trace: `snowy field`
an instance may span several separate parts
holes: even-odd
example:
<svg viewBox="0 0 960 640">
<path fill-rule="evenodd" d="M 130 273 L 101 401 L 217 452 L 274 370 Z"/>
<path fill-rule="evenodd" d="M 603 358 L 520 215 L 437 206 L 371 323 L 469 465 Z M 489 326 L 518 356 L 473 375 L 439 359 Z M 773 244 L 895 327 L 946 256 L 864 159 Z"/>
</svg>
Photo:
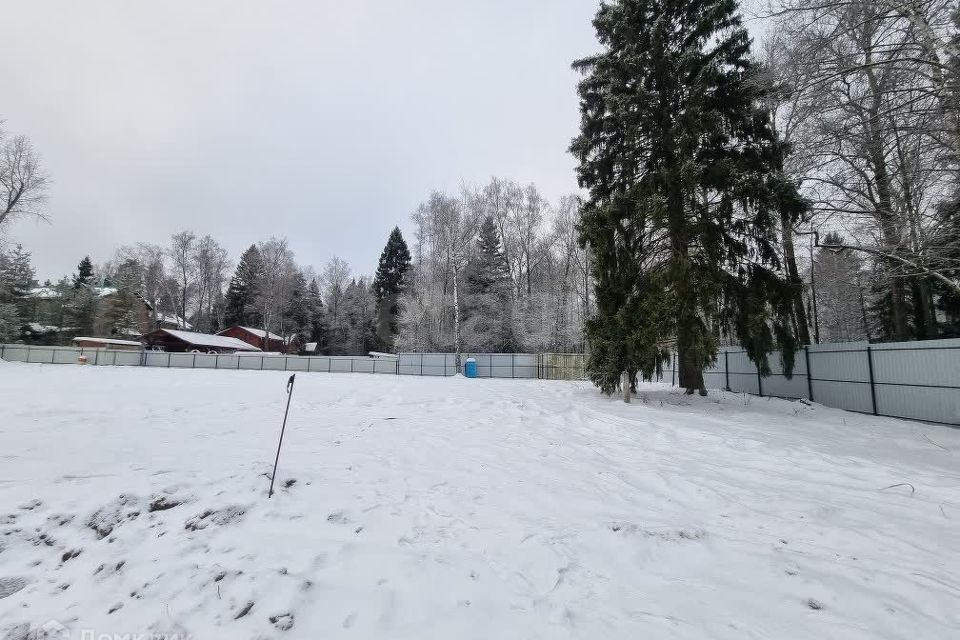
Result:
<svg viewBox="0 0 960 640">
<path fill-rule="evenodd" d="M 684 397 L 664 386 L 647 385 L 634 405 L 603 397 L 584 383 L 322 374 L 299 374 L 278 475 L 279 492 L 268 501 L 267 488 L 285 397 L 284 373 L 29 365 L 0 362 L 0 638 L 112 638 L 147 632 L 152 637 L 211 639 L 296 638 L 477 639 L 550 638 L 772 638 L 960 638 L 960 430 L 855 414 L 800 403 L 713 392 L 710 398 Z"/>
</svg>

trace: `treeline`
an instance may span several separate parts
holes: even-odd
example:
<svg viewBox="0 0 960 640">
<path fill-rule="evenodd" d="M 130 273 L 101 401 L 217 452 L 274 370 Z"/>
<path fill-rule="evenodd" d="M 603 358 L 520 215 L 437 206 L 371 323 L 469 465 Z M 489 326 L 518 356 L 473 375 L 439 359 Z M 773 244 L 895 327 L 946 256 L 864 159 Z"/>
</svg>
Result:
<svg viewBox="0 0 960 640">
<path fill-rule="evenodd" d="M 578 244 L 579 199 L 568 195 L 552 206 L 534 186 L 496 178 L 483 187 L 464 187 L 455 195 L 435 191 L 411 216 L 415 225 L 414 260 L 408 283 L 400 296 L 397 345 L 404 350 L 500 352 L 579 351 L 584 350 L 583 321 L 589 315 L 590 295 L 587 252 Z"/>
<path fill-rule="evenodd" d="M 960 110 L 960 8 L 954 0 L 909 1 L 899 0 L 811 3 L 800 0 L 779 0 L 770 18 L 770 35 L 762 48 L 763 81 L 770 84 L 765 101 L 772 113 L 783 154 L 782 171 L 799 186 L 810 207 L 785 230 L 785 256 L 789 263 L 797 243 L 804 277 L 807 319 L 823 340 L 899 340 L 960 336 Z M 826 248 L 813 248 L 812 262 L 803 258 L 817 238 Z"/>
<path fill-rule="evenodd" d="M 367 353 L 372 350 L 470 350 L 475 351 L 582 350 L 582 324 L 589 300 L 586 255 L 576 242 L 577 200 L 568 196 L 552 207 L 534 186 L 496 179 L 482 188 L 463 188 L 456 197 L 436 192 L 413 213 L 416 236 L 412 252 L 398 227 L 390 233 L 373 277 L 355 275 L 345 261 L 335 256 L 319 269 L 299 264 L 285 239 L 273 238 L 250 245 L 235 262 L 213 236 L 184 231 L 173 235 L 166 245 L 143 243 L 119 248 L 111 259 L 97 266 L 87 256 L 80 261 L 75 273 L 41 284 L 36 281 L 29 253 L 19 246 L 0 253 L 0 339 L 63 344 L 78 334 L 133 339 L 145 329 L 141 311 L 146 308 L 148 327 L 161 326 L 210 333 L 238 324 L 266 330 L 287 338 L 296 336 L 301 345 L 316 343 L 316 353 L 338 355 Z"/>
</svg>

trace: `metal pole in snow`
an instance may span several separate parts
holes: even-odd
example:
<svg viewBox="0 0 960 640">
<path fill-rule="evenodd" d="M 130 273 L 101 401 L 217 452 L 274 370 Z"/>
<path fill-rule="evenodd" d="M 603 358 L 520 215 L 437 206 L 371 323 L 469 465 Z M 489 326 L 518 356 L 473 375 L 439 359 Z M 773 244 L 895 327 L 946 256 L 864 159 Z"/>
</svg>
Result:
<svg viewBox="0 0 960 640">
<path fill-rule="evenodd" d="M 268 494 L 268 498 L 272 497 L 273 490 L 278 462 L 288 414 L 293 388 L 295 381 L 295 374 L 290 376 L 287 385 L 287 389 L 288 397 L 279 441 L 273 471 L 271 478 L 270 488 Z"/>
</svg>

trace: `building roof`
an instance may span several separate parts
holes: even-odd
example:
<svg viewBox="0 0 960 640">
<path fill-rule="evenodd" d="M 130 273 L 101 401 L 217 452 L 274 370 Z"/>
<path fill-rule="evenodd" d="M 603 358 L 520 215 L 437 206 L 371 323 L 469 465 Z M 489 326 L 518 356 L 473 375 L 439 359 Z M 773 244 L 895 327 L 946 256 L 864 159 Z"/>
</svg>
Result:
<svg viewBox="0 0 960 640">
<path fill-rule="evenodd" d="M 271 332 L 266 331 L 262 329 L 253 328 L 244 326 L 240 326 L 239 328 L 244 330 L 261 338 L 267 337 L 272 340 L 279 340 L 283 341 L 285 339 L 280 336 Z"/>
<path fill-rule="evenodd" d="M 197 346 L 232 349 L 244 351 L 259 351 L 261 350 L 241 340 L 232 337 L 199 333 L 193 332 L 170 329 L 158 329 L 150 333 L 164 332 L 171 336 L 189 344 Z"/>
<path fill-rule="evenodd" d="M 107 345 L 126 346 L 130 346 L 141 347 L 142 345 L 139 341 L 135 341 L 115 339 L 96 337 L 89 337 L 80 336 L 73 338 L 73 342 L 89 342 Z"/>
</svg>

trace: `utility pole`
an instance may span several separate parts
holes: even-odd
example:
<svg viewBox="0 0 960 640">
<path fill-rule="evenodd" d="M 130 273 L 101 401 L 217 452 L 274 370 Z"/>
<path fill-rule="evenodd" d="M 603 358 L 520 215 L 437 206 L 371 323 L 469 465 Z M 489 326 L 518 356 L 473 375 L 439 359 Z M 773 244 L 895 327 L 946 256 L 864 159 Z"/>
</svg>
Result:
<svg viewBox="0 0 960 640">
<path fill-rule="evenodd" d="M 814 238 L 816 234 L 811 237 L 809 248 L 811 266 L 810 267 L 811 291 L 815 343 L 820 345 L 820 340 L 819 323 L 816 290 L 814 251 Z"/>
</svg>

